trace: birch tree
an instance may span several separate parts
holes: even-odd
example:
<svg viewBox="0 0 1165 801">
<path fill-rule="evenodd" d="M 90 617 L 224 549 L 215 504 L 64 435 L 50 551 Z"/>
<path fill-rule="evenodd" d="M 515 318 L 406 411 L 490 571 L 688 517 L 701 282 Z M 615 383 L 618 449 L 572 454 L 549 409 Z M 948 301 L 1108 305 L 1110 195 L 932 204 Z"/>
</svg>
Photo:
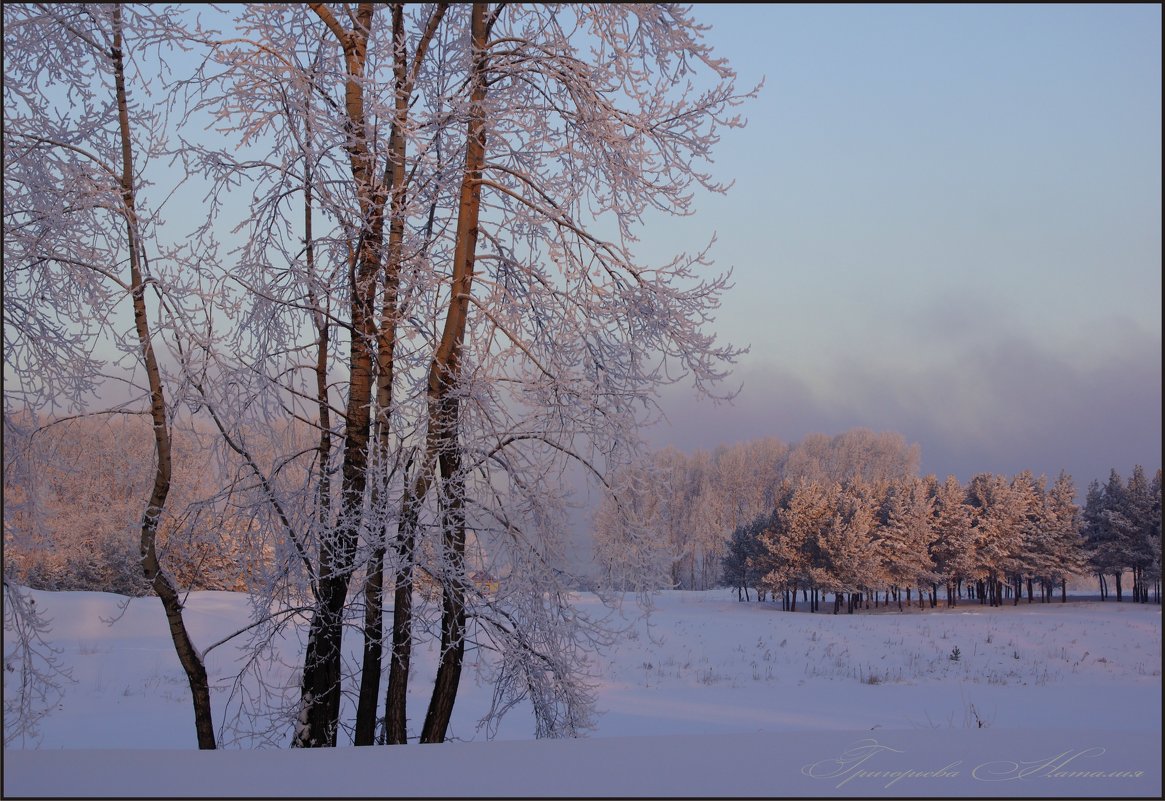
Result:
<svg viewBox="0 0 1165 801">
<path fill-rule="evenodd" d="M 104 366 L 92 355 L 95 342 L 106 336 L 141 370 L 153 436 L 154 478 L 139 521 L 140 564 L 146 580 L 162 602 L 175 650 L 191 689 L 199 748 L 215 748 L 207 675 L 202 656 L 186 629 L 180 589 L 158 557 L 157 535 L 172 484 L 171 407 L 158 354 L 160 324 L 150 318 L 174 313 L 165 298 L 181 296 L 154 240 L 156 219 L 145 198 L 149 159 L 160 154 L 164 133 L 159 110 L 142 102 L 149 76 L 138 71 L 140 57 L 185 35 L 172 11 L 79 4 L 66 6 L 29 4 L 5 7 L 5 138 L 4 227 L 6 368 L 10 358 L 22 384 L 14 395 L 33 408 L 57 406 L 62 400 L 78 405 L 96 388 Z M 133 323 L 128 334 L 118 329 L 117 305 L 127 300 Z"/>
<path fill-rule="evenodd" d="M 393 743 L 406 740 L 404 702 L 413 632 L 411 604 L 414 570 L 442 588 L 442 657 L 421 740 L 445 739 L 468 636 L 487 639 L 515 656 L 509 677 L 523 676 L 545 732 L 573 731 L 586 693 L 564 693 L 565 707 L 543 694 L 564 682 L 538 676 L 570 674 L 562 622 L 578 618 L 555 598 L 566 583 L 551 567 L 560 538 L 554 533 L 561 500 L 551 481 L 565 457 L 597 476 L 624 463 L 655 386 L 687 372 L 703 388 L 715 383 L 736 354 L 703 330 L 728 279 L 700 277 L 704 253 L 645 266 L 635 254 L 635 227 L 646 210 L 690 214 L 691 189 L 724 190 L 699 168 L 723 128 L 741 124 L 729 111 L 744 98 L 733 90 L 731 71 L 700 42 L 700 29 L 685 12 L 665 6 L 531 7 L 481 5 L 451 9 L 434 33 L 429 57 L 419 59 L 432 11 L 420 11 L 410 37 L 370 3 L 346 9 L 315 3 L 308 10 L 249 8 L 252 30 L 230 52 L 240 76 L 259 67 L 266 104 L 239 82 L 216 108 L 226 129 L 259 146 L 269 134 L 287 155 L 259 168 L 273 179 L 262 209 L 274 209 L 290 191 L 307 197 L 334 228 L 272 261 L 256 249 L 242 294 L 254 308 L 279 306 L 251 335 L 268 333 L 265 372 L 292 377 L 276 358 L 304 328 L 293 315 L 317 311 L 347 339 L 347 379 L 336 392 L 302 392 L 286 377 L 270 384 L 268 408 L 297 407 L 287 396 L 323 399 L 314 417 L 323 437 L 325 407 L 341 403 L 341 479 L 334 520 L 316 527 L 318 601 L 308 638 L 297 745 L 331 745 L 337 732 L 338 648 L 346 613 L 342 600 L 359 564 L 365 566 L 365 682 L 376 676 L 379 554 L 383 546 L 397 586 L 384 736 Z M 498 597 L 483 597 L 468 581 L 469 542 L 493 543 L 489 558 L 511 572 Z M 432 202 L 394 204 L 400 166 L 410 179 L 428 186 Z M 423 241 L 393 267 L 393 224 Z M 672 89 L 676 82 L 703 71 L 711 78 L 705 91 Z M 312 252 L 339 278 L 330 284 L 311 280 Z M 379 140 L 378 120 L 397 121 L 408 139 Z M 417 335 L 402 360 L 395 326 L 406 322 Z M 371 719 L 364 689 L 357 727 L 366 743 Z M 392 454 L 381 449 L 390 420 L 397 426 Z M 319 346 L 326 325 L 294 347 Z M 267 76 L 281 72 L 293 79 L 287 92 Z M 387 514 L 386 498 L 399 491 L 399 513 Z M 305 286 L 320 288 L 319 300 L 302 301 Z M 272 265 L 295 280 L 272 283 Z M 391 520 L 397 529 L 390 543 L 383 525 Z M 348 163 L 331 160 L 338 144 Z M 440 534 L 429 539 L 427 519 Z"/>
<path fill-rule="evenodd" d="M 729 110 L 744 98 L 733 90 L 731 71 L 699 41 L 700 28 L 684 12 L 668 6 L 602 6 L 564 7 L 475 6 L 471 14 L 465 161 L 448 316 L 430 373 L 429 435 L 439 437 L 444 516 L 443 660 L 421 740 L 443 740 L 453 691 L 464 635 L 463 508 L 489 499 L 461 482 L 459 470 L 491 471 L 529 504 L 531 496 L 518 488 L 542 484 L 524 465 L 542 468 L 554 454 L 590 464 L 618 465 L 621 450 L 634 441 L 634 404 L 651 403 L 651 390 L 671 375 L 688 373 L 701 388 L 715 383 L 735 354 L 701 329 L 727 280 L 722 276 L 701 281 L 696 271 L 707 262 L 704 255 L 682 256 L 659 266 L 643 265 L 635 253 L 635 225 L 648 208 L 687 215 L 694 187 L 718 192 L 724 188 L 692 165 L 707 157 L 720 129 L 741 123 Z M 507 526 L 512 533 L 502 539 L 512 565 L 542 558 Z M 711 78 L 710 90 L 685 92 L 669 88 L 699 71 Z M 558 589 L 532 582 L 523 592 L 528 604 Z M 616 238 L 598 237 L 595 220 L 604 221 Z M 516 516 L 491 504 L 512 525 Z M 552 580 L 552 570 L 526 573 Z M 596 458 L 583 457 L 583 447 L 595 450 Z M 559 144 L 548 148 L 548 130 Z M 454 449 L 474 459 L 453 458 Z"/>
</svg>

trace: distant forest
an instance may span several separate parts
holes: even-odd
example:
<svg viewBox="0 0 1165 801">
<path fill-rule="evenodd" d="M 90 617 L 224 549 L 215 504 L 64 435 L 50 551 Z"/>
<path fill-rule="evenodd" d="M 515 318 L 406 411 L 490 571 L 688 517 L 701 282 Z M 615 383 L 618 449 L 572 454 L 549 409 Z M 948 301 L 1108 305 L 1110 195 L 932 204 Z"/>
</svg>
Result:
<svg viewBox="0 0 1165 801">
<path fill-rule="evenodd" d="M 1150 479 L 1141 465 L 1135 466 L 1127 480 L 1114 468 L 1105 484 L 1090 482 L 1083 508 L 1077 504 L 1074 480 L 1063 472 L 1052 481 L 1025 470 L 1011 477 L 981 472 L 962 485 L 955 477 L 918 476 L 919 452 L 898 434 L 855 429 L 836 436 L 814 435 L 791 447 L 772 437 L 688 455 L 672 449 L 657 452 L 620 472 L 596 515 L 596 545 L 605 585 L 624 589 L 736 587 L 740 599 L 775 600 L 794 611 L 799 597 L 815 611 L 830 594 L 834 612 L 890 604 L 951 605 L 966 597 L 987 604 L 1051 599 L 1056 589 L 1064 601 L 1069 577 L 1091 574 L 1097 576 L 1101 598 L 1126 598 L 1125 579 L 1131 577 L 1130 597 L 1136 601 L 1161 603 L 1161 469 Z"/>
</svg>

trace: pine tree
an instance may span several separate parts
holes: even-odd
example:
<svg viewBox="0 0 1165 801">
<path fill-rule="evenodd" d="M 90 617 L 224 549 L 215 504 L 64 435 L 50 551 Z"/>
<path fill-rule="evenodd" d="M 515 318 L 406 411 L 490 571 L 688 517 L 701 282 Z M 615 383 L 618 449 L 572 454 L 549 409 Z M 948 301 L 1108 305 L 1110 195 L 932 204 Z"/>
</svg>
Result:
<svg viewBox="0 0 1165 801">
<path fill-rule="evenodd" d="M 777 511 L 773 526 L 762 533 L 760 539 L 766 550 L 762 565 L 766 570 L 763 580 L 766 587 L 774 593 L 781 592 L 786 597 L 785 608 L 795 612 L 797 589 L 808 588 L 810 581 L 810 570 L 816 559 L 820 536 L 832 514 L 832 502 L 825 489 L 817 483 L 801 482 L 790 495 L 787 502 Z"/>
<path fill-rule="evenodd" d="M 1058 583 L 1061 591 L 1061 601 L 1066 603 L 1066 583 L 1068 577 L 1083 570 L 1087 563 L 1085 546 L 1082 534 L 1082 519 L 1080 507 L 1075 503 L 1075 485 L 1070 475 L 1062 470 L 1045 495 L 1045 520 L 1050 529 L 1048 538 L 1051 554 L 1050 571 L 1047 577 L 1049 599 L 1051 587 Z"/>
<path fill-rule="evenodd" d="M 989 602 L 993 606 L 1001 605 L 1003 598 L 1002 578 L 1013 573 L 1020 553 L 1023 521 L 1026 512 L 1021 497 L 1003 477 L 988 472 L 974 475 L 968 486 L 967 501 L 971 512 L 975 550 L 975 571 L 978 582 L 977 591 L 981 603 Z"/>
<path fill-rule="evenodd" d="M 1102 602 L 1107 598 L 1107 587 L 1105 576 L 1108 572 L 1113 558 L 1108 524 L 1104 515 L 1104 491 L 1099 482 L 1095 479 L 1090 482 L 1082 515 L 1082 530 L 1086 551 L 1087 565 L 1097 577 Z"/>
<path fill-rule="evenodd" d="M 1045 582 L 1053 570 L 1055 559 L 1051 539 L 1051 527 L 1047 515 L 1046 504 L 1047 482 L 1044 476 L 1036 477 L 1027 469 L 1017 474 L 1012 481 L 1012 488 L 1018 497 L 1018 502 L 1023 508 L 1020 547 L 1013 569 L 1012 580 L 1017 604 L 1022 594 L 1023 584 L 1026 579 L 1029 604 L 1033 600 L 1033 583 L 1037 578 Z"/>
<path fill-rule="evenodd" d="M 1156 537 L 1155 531 L 1159 528 L 1159 516 L 1155 515 L 1153 494 L 1142 466 L 1136 465 L 1126 484 L 1125 493 L 1126 514 L 1129 520 L 1125 549 L 1133 577 L 1133 601 L 1148 602 L 1149 596 L 1147 578 L 1158 559 L 1158 553 L 1154 546 Z"/>
<path fill-rule="evenodd" d="M 905 590 L 908 605 L 913 586 L 919 587 L 919 601 L 922 605 L 922 587 L 931 585 L 936 576 L 929 549 L 933 537 L 932 526 L 932 503 L 923 480 L 915 477 L 907 477 L 890 482 L 886 488 L 874 532 L 874 540 L 882 572 L 898 597 L 899 608 L 902 607 L 900 592 Z"/>
<path fill-rule="evenodd" d="M 1161 549 L 1162 515 L 1162 470 L 1158 468 L 1150 485 L 1151 502 L 1149 532 L 1149 542 L 1153 557 L 1153 562 L 1149 571 L 1153 581 L 1155 602 L 1161 604 L 1161 576 L 1162 572 Z"/>
<path fill-rule="evenodd" d="M 820 533 L 816 560 L 809 572 L 814 589 L 835 594 L 834 613 L 840 611 L 842 593 L 848 593 L 849 599 L 847 611 L 852 613 L 856 603 L 870 587 L 876 586 L 884 580 L 879 570 L 879 560 L 872 534 L 878 500 L 866 485 L 857 482 L 844 487 L 834 485 L 832 513 Z"/>
<path fill-rule="evenodd" d="M 760 539 L 761 533 L 773 525 L 774 512 L 759 516 L 749 523 L 739 526 L 734 530 L 722 559 L 722 584 L 737 588 L 738 600 L 749 601 L 749 588 L 756 588 L 759 601 L 761 592 L 759 586 L 762 574 L 758 568 L 762 560 L 764 549 Z"/>
<path fill-rule="evenodd" d="M 948 607 L 956 605 L 962 583 L 971 580 L 974 574 L 975 554 L 970 510 L 966 503 L 966 491 L 952 474 L 941 485 L 933 477 L 929 483 L 932 500 L 933 518 L 931 525 L 933 534 L 930 550 L 937 574 L 945 582 Z"/>
<path fill-rule="evenodd" d="M 1123 601 L 1123 573 L 1132 564 L 1132 544 L 1135 534 L 1135 524 L 1131 516 L 1131 512 L 1126 485 L 1114 467 L 1110 472 L 1109 482 L 1103 488 L 1100 516 L 1103 522 L 1103 534 L 1101 546 L 1105 565 L 1114 578 L 1117 602 Z"/>
</svg>

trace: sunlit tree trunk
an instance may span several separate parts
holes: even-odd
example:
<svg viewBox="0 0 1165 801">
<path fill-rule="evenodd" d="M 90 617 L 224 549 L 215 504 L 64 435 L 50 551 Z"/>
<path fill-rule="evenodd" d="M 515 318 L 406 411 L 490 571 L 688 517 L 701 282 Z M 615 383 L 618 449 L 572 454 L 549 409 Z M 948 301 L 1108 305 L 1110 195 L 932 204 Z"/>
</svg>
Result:
<svg viewBox="0 0 1165 801">
<path fill-rule="evenodd" d="M 456 395 L 476 254 L 481 194 L 480 182 L 485 152 L 485 128 L 487 3 L 474 3 L 471 19 L 471 62 L 469 84 L 471 88 L 465 165 L 461 184 L 450 303 L 442 338 L 429 375 L 430 408 L 437 413 L 430 423 L 439 437 L 438 457 L 442 476 L 442 521 L 444 554 L 447 574 L 443 578 L 442 649 L 435 684 L 421 734 L 422 743 L 444 742 L 454 705 L 465 648 L 465 548 L 464 485 L 458 439 L 459 405 Z"/>
<path fill-rule="evenodd" d="M 390 197 L 389 230 L 377 351 L 377 415 L 375 437 L 380 475 L 373 485 L 373 508 L 384 508 L 385 475 L 390 461 L 389 418 L 392 402 L 399 306 L 400 271 L 402 266 L 406 207 L 406 140 L 405 127 L 417 70 L 448 4 L 440 3 L 430 16 L 410 68 L 407 57 L 403 3 L 392 4 L 393 67 L 395 80 L 395 113 L 390 133 L 387 183 Z M 354 739 L 356 746 L 374 742 L 377 701 L 379 696 L 383 643 L 383 575 L 388 536 L 388 520 L 380 521 L 366 572 L 365 601 L 364 653 Z M 398 541 L 400 564 L 396 585 L 389 690 L 386 694 L 386 741 L 396 743 L 405 742 L 405 708 L 411 640 L 411 613 L 413 540 L 413 521 L 407 537 Z"/>
<path fill-rule="evenodd" d="M 343 30 L 324 4 L 310 5 L 339 41 L 344 50 L 346 70 L 345 106 L 348 154 L 360 208 L 362 228 L 355 253 L 354 274 L 351 289 L 351 313 L 352 329 L 348 364 L 350 375 L 346 414 L 339 515 L 335 526 L 321 532 L 319 582 L 320 595 L 310 624 L 301 692 L 301 709 L 293 743 L 297 747 L 335 746 L 339 718 L 343 611 L 353 570 L 367 479 L 369 433 L 373 379 L 373 345 L 376 335 L 374 305 L 376 278 L 381 265 L 383 226 L 383 188 L 377 184 L 373 169 L 373 159 L 365 132 L 363 80 L 367 44 L 373 17 L 373 3 L 360 3 L 352 31 Z"/>
</svg>

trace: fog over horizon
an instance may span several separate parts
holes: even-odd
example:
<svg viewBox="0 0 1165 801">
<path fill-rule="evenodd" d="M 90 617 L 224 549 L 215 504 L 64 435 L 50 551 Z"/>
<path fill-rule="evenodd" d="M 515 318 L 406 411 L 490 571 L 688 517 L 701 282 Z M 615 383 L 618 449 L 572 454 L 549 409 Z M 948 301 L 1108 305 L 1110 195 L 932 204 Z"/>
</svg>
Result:
<svg viewBox="0 0 1165 801">
<path fill-rule="evenodd" d="M 712 401 L 683 386 L 669 387 L 660 399 L 667 419 L 644 430 L 645 438 L 653 449 L 671 445 L 686 452 L 772 436 L 792 445 L 814 432 L 833 436 L 854 428 L 896 432 L 921 448 L 921 474 L 956 475 L 964 483 L 977 472 L 1015 473 L 1025 469 L 1054 478 L 1062 468 L 1073 477 L 1082 496 L 1090 480 L 1104 481 L 1113 467 L 1125 477 L 1136 463 L 1151 471 L 1162 465 L 1162 426 L 1161 341 L 1143 332 L 1130 332 L 1119 351 L 1088 363 L 1070 364 L 1029 341 L 998 342 L 990 347 L 926 369 L 876 373 L 856 359 L 821 366 L 827 378 L 817 387 L 791 369 L 764 362 L 741 365 L 723 385 L 740 391 L 731 401 Z"/>
</svg>

